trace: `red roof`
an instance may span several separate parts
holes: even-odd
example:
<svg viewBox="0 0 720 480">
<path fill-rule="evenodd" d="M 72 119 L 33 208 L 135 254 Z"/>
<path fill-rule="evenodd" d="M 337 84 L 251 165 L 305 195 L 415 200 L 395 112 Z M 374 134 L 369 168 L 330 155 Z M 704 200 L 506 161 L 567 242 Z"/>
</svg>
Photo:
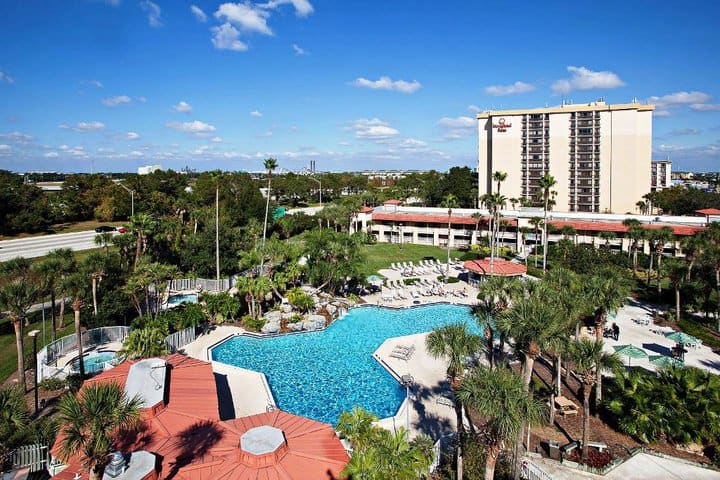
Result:
<svg viewBox="0 0 720 480">
<path fill-rule="evenodd" d="M 431 215 L 417 214 L 395 213 L 373 213 L 372 218 L 373 221 L 388 221 L 397 222 L 420 223 L 434 223 L 448 225 L 448 215 Z M 476 225 L 481 218 L 475 218 L 463 216 L 451 216 L 451 220 L 452 224 Z"/>
<path fill-rule="evenodd" d="M 390 199 L 383 202 L 384 205 L 401 205 L 403 202 L 400 200 L 394 199 Z"/>
<path fill-rule="evenodd" d="M 332 426 L 278 410 L 233 420 L 220 421 L 216 387 L 211 364 L 176 354 L 167 358 L 170 372 L 166 408 L 149 408 L 142 411 L 143 427 L 140 432 L 121 439 L 117 447 L 124 452 L 143 450 L 156 454 L 160 460 L 160 479 L 189 480 L 215 480 L 286 479 L 325 478 L 330 471 L 337 478 L 349 459 Z M 285 443 L 271 455 L 252 455 L 240 449 L 240 438 L 248 429 L 264 425 L 274 426 L 284 432 Z M 129 361 L 101 374 L 85 383 L 116 381 L 123 386 L 133 362 Z M 68 460 L 69 467 L 52 478 L 58 480 L 71 480 L 80 469 L 78 457 Z M 59 437 L 51 451 L 57 456 L 60 441 Z"/>
<path fill-rule="evenodd" d="M 565 226 L 570 226 L 579 231 L 597 232 L 606 231 L 620 233 L 625 233 L 630 229 L 622 223 L 614 222 L 600 222 L 578 221 L 565 221 L 551 220 L 547 223 L 559 229 Z M 660 223 L 644 224 L 641 227 L 651 229 L 658 229 L 666 226 L 670 227 L 675 235 L 682 235 L 687 236 L 694 235 L 700 231 L 704 230 L 704 227 L 698 227 L 683 225 L 675 225 Z"/>
<path fill-rule="evenodd" d="M 522 264 L 515 263 L 502 259 L 495 259 L 492 268 L 492 275 L 491 270 L 490 259 L 486 258 L 487 259 L 475 260 L 468 260 L 464 262 L 464 268 L 476 273 L 483 275 L 506 276 L 517 276 L 527 274 L 527 268 Z"/>
<path fill-rule="evenodd" d="M 360 208 L 359 213 L 368 213 L 373 211 L 375 209 L 373 208 L 374 207 L 364 206 Z"/>
<path fill-rule="evenodd" d="M 710 208 L 706 209 L 696 210 L 696 213 L 699 213 L 703 215 L 710 215 L 714 216 L 716 215 L 720 215 L 720 209 Z"/>
</svg>

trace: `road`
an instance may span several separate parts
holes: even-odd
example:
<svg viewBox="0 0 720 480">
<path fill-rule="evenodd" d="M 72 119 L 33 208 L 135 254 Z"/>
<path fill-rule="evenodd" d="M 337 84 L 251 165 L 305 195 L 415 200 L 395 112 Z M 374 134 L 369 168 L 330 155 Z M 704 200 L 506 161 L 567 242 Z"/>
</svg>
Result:
<svg viewBox="0 0 720 480">
<path fill-rule="evenodd" d="M 98 234 L 93 230 L 81 232 L 64 234 L 47 235 L 10 240 L 0 241 L 0 262 L 8 260 L 17 257 L 33 258 L 44 256 L 51 250 L 59 248 L 69 248 L 74 251 L 86 250 L 98 247 L 94 243 L 95 236 Z"/>
</svg>

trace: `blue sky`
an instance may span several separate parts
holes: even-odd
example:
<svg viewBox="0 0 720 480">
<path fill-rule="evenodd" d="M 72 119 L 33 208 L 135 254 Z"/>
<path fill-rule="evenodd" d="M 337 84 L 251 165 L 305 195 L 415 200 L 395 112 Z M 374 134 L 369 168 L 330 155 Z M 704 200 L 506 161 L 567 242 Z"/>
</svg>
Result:
<svg viewBox="0 0 720 480">
<path fill-rule="evenodd" d="M 285 170 L 301 170 L 313 159 L 323 171 L 406 168 L 444 170 L 455 165 L 477 166 L 475 112 L 490 108 L 521 108 L 560 104 L 564 98 L 581 104 L 602 97 L 612 104 L 636 99 L 655 103 L 653 150 L 655 158 L 671 157 L 675 169 L 720 170 L 720 55 L 719 2 L 706 0 L 680 7 L 678 3 L 646 1 L 544 2 L 268 0 L 236 3 L 201 0 L 4 0 L 0 4 L 0 167 L 13 170 L 134 171 L 139 165 L 160 164 L 165 168 L 259 170 L 265 157 L 274 156 Z"/>
</svg>

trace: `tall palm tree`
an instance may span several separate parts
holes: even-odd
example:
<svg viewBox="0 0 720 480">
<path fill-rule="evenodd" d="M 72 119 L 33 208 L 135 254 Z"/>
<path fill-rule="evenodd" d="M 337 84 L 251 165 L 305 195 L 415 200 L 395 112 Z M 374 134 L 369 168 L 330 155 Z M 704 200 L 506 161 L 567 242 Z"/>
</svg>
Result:
<svg viewBox="0 0 720 480">
<path fill-rule="evenodd" d="M 97 252 L 91 252 L 83 263 L 83 269 L 87 272 L 91 279 L 92 289 L 93 311 L 93 315 L 97 316 L 98 313 L 97 290 L 98 283 L 106 276 L 106 265 L 107 257 Z"/>
<path fill-rule="evenodd" d="M 610 245 L 610 241 L 615 239 L 617 235 L 613 232 L 609 231 L 601 231 L 598 235 L 599 238 L 605 240 L 605 242 L 604 247 L 609 251 L 611 246 Z"/>
<path fill-rule="evenodd" d="M 95 245 L 103 247 L 105 249 L 105 253 L 108 254 L 109 246 L 112 242 L 114 235 L 109 232 L 102 232 L 95 236 L 94 241 Z"/>
<path fill-rule="evenodd" d="M 528 254 L 526 246 L 527 235 L 532 231 L 529 227 L 525 226 L 518 228 L 519 233 L 521 234 L 522 250 L 524 254 L 525 261 L 525 265 L 527 268 L 527 262 Z"/>
<path fill-rule="evenodd" d="M 683 238 L 681 245 L 682 250 L 685 255 L 685 258 L 688 264 L 686 280 L 690 280 L 693 268 L 698 258 L 701 257 L 706 245 L 704 236 L 700 235 L 694 235 Z"/>
<path fill-rule="evenodd" d="M 68 248 L 58 248 L 50 251 L 44 259 L 55 261 L 55 267 L 59 274 L 59 279 L 57 283 L 57 293 L 61 300 L 58 317 L 59 323 L 55 328 L 64 328 L 65 300 L 65 293 L 62 288 L 62 279 L 77 270 L 77 263 L 74 252 Z"/>
<path fill-rule="evenodd" d="M 535 256 L 534 254 L 535 260 L 535 268 L 539 267 L 538 266 L 538 262 L 536 249 L 537 245 L 537 238 L 540 228 L 545 228 L 545 224 L 542 218 L 538 217 L 532 217 L 529 221 L 531 225 L 533 225 L 534 232 Z"/>
<path fill-rule="evenodd" d="M 263 231 L 263 244 L 265 243 L 267 228 L 268 220 L 269 206 L 271 194 L 271 187 L 272 173 L 277 167 L 277 160 L 273 158 L 268 158 L 264 160 L 264 166 L 267 171 L 268 177 L 268 182 L 266 204 Z"/>
<path fill-rule="evenodd" d="M 681 287 L 687 278 L 688 266 L 685 261 L 678 258 L 671 258 L 666 261 L 664 269 L 675 291 L 676 322 L 680 322 L 681 302 Z"/>
<path fill-rule="evenodd" d="M 79 271 L 65 277 L 62 281 L 62 286 L 63 290 L 71 299 L 71 307 L 74 313 L 74 323 L 77 347 L 78 349 L 78 357 L 79 371 L 81 378 L 84 378 L 85 374 L 81 325 L 81 309 L 87 296 L 88 290 L 87 278 L 83 273 Z"/>
<path fill-rule="evenodd" d="M 639 243 L 644 237 L 645 232 L 640 223 L 637 219 L 628 218 L 623 221 L 623 225 L 628 228 L 626 235 L 631 241 L 628 250 L 628 258 L 632 257 L 633 267 L 633 271 L 637 272 L 637 255 L 639 247 Z"/>
<path fill-rule="evenodd" d="M 51 338 L 53 342 L 56 340 L 57 331 L 56 326 L 56 302 L 57 288 L 61 273 L 60 262 L 48 254 L 43 261 L 36 265 L 36 269 L 40 277 L 41 281 L 43 295 L 50 295 L 51 311 Z"/>
<path fill-rule="evenodd" d="M 18 381 L 21 388 L 26 392 L 26 384 L 24 354 L 24 329 L 27 311 L 40 295 L 40 284 L 34 273 L 29 260 L 22 258 L 16 258 L 0 264 L 0 311 L 7 311 L 7 315 L 14 328 L 16 339 Z"/>
<path fill-rule="evenodd" d="M 138 397 L 128 398 L 120 384 L 112 383 L 93 383 L 83 388 L 78 395 L 66 395 L 61 399 L 59 407 L 59 419 L 62 424 L 60 450 L 63 457 L 67 460 L 76 455 L 80 455 L 81 462 L 88 471 L 90 480 L 97 480 L 102 477 L 103 470 L 108 461 L 119 432 L 135 430 L 140 426 L 140 407 L 143 401 Z"/>
<path fill-rule="evenodd" d="M 507 178 L 508 174 L 505 172 L 499 171 L 495 171 L 492 176 L 493 180 L 497 183 L 497 188 L 496 193 L 499 194 L 500 192 L 501 183 L 505 181 Z"/>
<path fill-rule="evenodd" d="M 547 173 L 541 177 L 538 183 L 542 191 L 543 201 L 543 224 L 547 226 L 547 212 L 551 204 L 551 198 L 553 195 L 552 189 L 557 183 L 556 179 L 550 174 Z M 543 248 L 543 271 L 546 271 L 547 255 L 547 242 L 548 244 L 547 227 L 542 230 L 544 235 Z"/>
<path fill-rule="evenodd" d="M 480 284 L 477 298 L 480 302 L 472 309 L 478 324 L 483 330 L 486 343 L 487 356 L 491 368 L 493 368 L 494 362 L 494 318 L 503 312 L 509 307 L 513 297 L 522 288 L 519 280 L 506 277 L 492 276 L 486 281 Z"/>
<path fill-rule="evenodd" d="M 134 269 L 137 269 L 141 255 L 145 253 L 147 249 L 149 241 L 149 236 L 155 223 L 154 219 L 149 215 L 140 213 L 130 217 L 130 230 L 136 235 L 135 245 L 136 249 L 134 263 Z"/>
<path fill-rule="evenodd" d="M 495 369 L 480 366 L 461 383 L 457 396 L 468 408 L 475 411 L 487 421 L 483 429 L 486 457 L 485 480 L 493 480 L 495 467 L 499 455 L 506 446 L 521 433 L 525 422 L 531 425 L 539 425 L 544 417 L 544 408 L 541 403 L 529 396 L 524 387 L 523 379 L 506 367 L 499 367 Z"/>
<path fill-rule="evenodd" d="M 580 376 L 583 394 L 583 432 L 582 455 L 585 460 L 588 455 L 590 423 L 589 425 L 590 411 L 590 404 L 589 400 L 592 388 L 596 385 L 596 378 L 601 375 L 603 370 L 618 370 L 621 366 L 621 362 L 615 354 L 608 354 L 603 351 L 603 342 L 586 339 L 581 339 L 572 343 L 569 350 L 569 354 L 575 366 L 575 372 Z M 596 403 L 596 409 L 600 405 Z M 598 389 L 602 387 L 597 385 Z"/>
<path fill-rule="evenodd" d="M 459 204 L 456 196 L 452 194 L 448 194 L 441 203 L 441 207 L 448 209 L 448 225 L 447 248 L 447 263 L 445 276 L 445 280 L 446 284 L 449 276 L 450 255 L 451 241 L 451 234 L 452 210 L 458 207 Z"/>
<path fill-rule="evenodd" d="M 661 273 L 663 252 L 667 243 L 673 241 L 675 237 L 672 228 L 664 226 L 655 231 L 655 253 L 657 257 L 657 270 L 658 274 L 657 285 L 657 290 L 659 296 L 661 292 Z"/>
<path fill-rule="evenodd" d="M 467 357 L 476 353 L 480 347 L 480 338 L 470 333 L 466 324 L 462 323 L 457 323 L 441 327 L 428 334 L 426 341 L 426 349 L 432 358 L 448 360 L 447 373 L 452 389 L 456 392 L 461 384 L 465 366 L 465 361 Z M 464 432 L 463 421 L 463 407 L 460 399 L 456 398 L 455 405 L 458 439 L 462 438 Z M 455 455 L 456 474 L 458 479 L 462 479 L 462 458 L 461 443 L 459 440 Z"/>
</svg>

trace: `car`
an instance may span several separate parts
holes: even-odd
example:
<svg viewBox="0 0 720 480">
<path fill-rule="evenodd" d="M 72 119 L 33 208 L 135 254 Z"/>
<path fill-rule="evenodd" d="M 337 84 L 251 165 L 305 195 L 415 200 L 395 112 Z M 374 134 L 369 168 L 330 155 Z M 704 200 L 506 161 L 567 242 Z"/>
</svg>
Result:
<svg viewBox="0 0 720 480">
<path fill-rule="evenodd" d="M 125 227 L 119 227 L 118 229 L 117 227 L 117 232 L 121 234 L 127 233 L 129 230 Z"/>
<path fill-rule="evenodd" d="M 114 231 L 117 229 L 115 227 L 107 225 L 101 225 L 97 227 L 96 226 L 95 230 L 97 233 L 110 232 Z"/>
</svg>

